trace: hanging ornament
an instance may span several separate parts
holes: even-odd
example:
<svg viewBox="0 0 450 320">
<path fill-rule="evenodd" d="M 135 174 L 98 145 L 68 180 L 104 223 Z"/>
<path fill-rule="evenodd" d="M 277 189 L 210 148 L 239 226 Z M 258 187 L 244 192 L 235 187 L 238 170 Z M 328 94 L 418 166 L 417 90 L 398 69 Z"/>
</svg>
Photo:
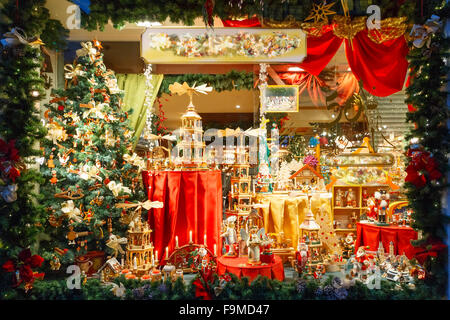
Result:
<svg viewBox="0 0 450 320">
<path fill-rule="evenodd" d="M 53 154 L 50 154 L 49 159 L 47 162 L 48 169 L 49 168 L 55 168 L 55 165 L 53 160 L 54 156 Z"/>
<path fill-rule="evenodd" d="M 54 185 L 58 182 L 58 180 L 56 176 L 56 171 L 54 170 L 52 170 L 52 179 L 51 177 L 50 182 L 53 186 Z"/>
<path fill-rule="evenodd" d="M 0 194 L 5 202 L 10 203 L 11 203 L 17 200 L 17 192 L 18 188 L 17 184 L 12 184 L 10 185 L 4 186 L 0 186 Z"/>
<path fill-rule="evenodd" d="M 62 225 L 63 220 L 63 216 L 56 218 L 54 214 L 53 213 L 49 216 L 48 221 L 51 226 L 56 228 Z"/>
<path fill-rule="evenodd" d="M 123 237 L 124 238 L 120 238 L 113 234 L 111 234 L 108 241 L 106 242 L 106 246 L 107 246 L 112 249 L 113 249 L 114 253 L 114 257 L 117 257 L 118 253 L 122 254 L 122 256 L 126 252 L 122 249 L 121 244 L 127 244 L 127 238 Z"/>
<path fill-rule="evenodd" d="M 335 3 L 333 2 L 329 4 L 326 4 L 326 2 L 324 2 L 320 4 L 313 4 L 313 7 L 309 15 L 304 21 L 308 21 L 313 20 L 315 24 L 321 24 L 319 23 L 328 24 L 328 16 L 334 15 L 337 13 L 331 10 Z"/>
<path fill-rule="evenodd" d="M 131 190 L 127 187 L 123 186 L 122 183 L 116 183 L 115 181 L 111 181 L 107 186 L 110 191 L 112 192 L 115 197 L 118 197 L 120 192 L 127 193 L 131 193 Z"/>
<path fill-rule="evenodd" d="M 50 264 L 51 270 L 56 271 L 58 271 L 60 269 L 61 265 L 59 258 L 55 255 L 54 254 L 50 262 Z"/>
<path fill-rule="evenodd" d="M 73 200 L 68 200 L 61 205 L 61 210 L 69 220 L 73 220 L 78 223 L 80 223 L 82 222 L 81 213 L 80 209 L 76 208 L 74 203 Z"/>
</svg>

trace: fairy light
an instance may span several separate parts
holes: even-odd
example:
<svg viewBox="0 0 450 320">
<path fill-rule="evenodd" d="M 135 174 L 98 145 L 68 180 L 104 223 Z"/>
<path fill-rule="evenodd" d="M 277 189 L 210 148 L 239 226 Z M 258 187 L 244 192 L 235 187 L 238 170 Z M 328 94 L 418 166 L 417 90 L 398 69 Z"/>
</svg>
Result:
<svg viewBox="0 0 450 320">
<path fill-rule="evenodd" d="M 145 82 L 145 92 L 144 106 L 146 109 L 146 123 L 144 129 L 144 137 L 148 137 L 152 132 L 152 111 L 153 105 L 152 107 L 151 100 L 152 94 L 154 90 L 154 87 L 152 83 L 152 64 L 147 64 L 145 69 L 144 70 L 144 75 L 146 79 Z M 149 142 L 149 146 L 150 148 L 150 144 Z"/>
</svg>

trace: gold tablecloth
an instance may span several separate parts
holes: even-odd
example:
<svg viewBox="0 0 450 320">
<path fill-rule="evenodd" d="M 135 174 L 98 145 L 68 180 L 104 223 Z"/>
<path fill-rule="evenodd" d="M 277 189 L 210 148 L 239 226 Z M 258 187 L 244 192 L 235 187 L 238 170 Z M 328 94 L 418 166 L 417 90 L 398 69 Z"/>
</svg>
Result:
<svg viewBox="0 0 450 320">
<path fill-rule="evenodd" d="M 265 204 L 270 205 L 266 208 L 261 208 L 264 222 L 264 226 L 266 233 L 277 233 L 284 232 L 285 237 L 292 240 L 292 245 L 296 250 L 299 236 L 299 225 L 303 222 L 308 206 L 308 197 L 305 195 L 290 197 L 286 194 L 257 194 L 256 201 Z M 329 214 L 331 219 L 331 206 L 329 198 L 325 198 L 311 197 L 311 206 L 314 216 L 316 216 L 318 209 L 323 205 Z"/>
</svg>

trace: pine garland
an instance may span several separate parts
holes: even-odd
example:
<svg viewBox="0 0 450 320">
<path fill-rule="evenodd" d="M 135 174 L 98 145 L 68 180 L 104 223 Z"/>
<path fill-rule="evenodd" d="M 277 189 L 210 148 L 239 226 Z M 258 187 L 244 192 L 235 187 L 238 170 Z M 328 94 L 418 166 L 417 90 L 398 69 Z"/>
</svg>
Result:
<svg viewBox="0 0 450 320">
<path fill-rule="evenodd" d="M 38 110 L 35 105 L 45 96 L 44 81 L 40 76 L 40 70 L 43 60 L 40 53 L 40 49 L 26 45 L 20 45 L 11 48 L 3 46 L 0 56 L 0 106 L 2 115 L 0 129 L 0 138 L 12 148 L 18 151 L 18 160 L 11 162 L 11 168 L 2 160 L 2 175 L 0 180 L 2 187 L 17 185 L 17 200 L 9 201 L 4 197 L 0 197 L 0 266 L 8 259 L 16 257 L 21 250 L 34 244 L 42 231 L 42 224 L 45 212 L 40 204 L 42 197 L 38 193 L 38 185 L 43 182 L 41 175 L 34 168 L 39 151 L 36 147 L 45 134 L 45 130 L 41 124 Z M 54 20 L 50 20 L 48 10 L 44 8 L 45 0 L 22 1 L 8 0 L 1 0 L 0 5 L 0 31 L 1 35 L 15 27 L 21 28 L 28 38 L 39 36 L 46 29 L 56 31 L 56 38 L 51 34 L 46 36 L 47 41 L 51 39 L 57 48 L 62 43 L 58 37 L 65 34 L 64 29 L 60 23 Z M 11 273 L 0 272 L 0 291 L 9 286 L 11 278 Z M 11 175 L 13 169 L 18 177 L 14 179 Z"/>
<path fill-rule="evenodd" d="M 82 28 L 89 30 L 103 30 L 110 20 L 115 27 L 120 29 L 127 23 L 135 23 L 141 21 L 154 21 L 163 22 L 168 18 L 175 23 L 182 23 L 186 25 L 193 25 L 195 19 L 203 17 L 205 1 L 197 0 L 184 1 L 180 0 L 167 1 L 163 0 L 145 1 L 113 0 L 90 0 L 90 14 L 82 13 Z M 214 5 L 213 14 L 223 19 L 258 16 L 275 21 L 282 21 L 292 18 L 302 23 L 309 15 L 314 3 L 318 3 L 322 1 L 312 0 L 295 0 L 285 1 L 281 0 L 261 1 L 240 1 L 216 0 Z M 406 1 L 400 5 L 396 1 L 386 0 L 374 0 L 370 4 L 380 5 L 383 18 L 399 16 L 407 16 L 410 22 L 420 19 L 421 10 L 415 1 Z M 366 15 L 366 9 L 369 4 L 366 0 L 354 1 L 354 10 L 350 12 L 352 16 L 361 15 Z M 338 1 L 331 9 L 342 15 L 342 10 Z"/>
<path fill-rule="evenodd" d="M 165 93 L 170 95 L 169 86 L 176 82 L 181 83 L 186 82 L 190 85 L 193 85 L 194 83 L 201 84 L 205 83 L 209 86 L 213 87 L 215 91 L 219 92 L 223 91 L 240 90 L 252 90 L 254 80 L 252 72 L 249 72 L 233 70 L 225 74 L 194 74 L 172 75 L 165 75 L 159 90 L 158 97 Z"/>
<path fill-rule="evenodd" d="M 420 150 L 420 152 L 429 152 L 437 164 L 437 169 L 443 175 L 438 179 L 434 179 L 426 172 L 419 172 L 425 177 L 426 181 L 423 186 L 413 182 L 405 182 L 408 200 L 413 211 L 414 228 L 423 231 L 424 238 L 414 244 L 420 245 L 432 240 L 445 240 L 445 225 L 449 222 L 444 214 L 442 204 L 442 197 L 448 185 L 446 179 L 447 169 L 447 155 L 450 150 L 450 144 L 448 138 L 448 128 L 446 123 L 449 115 L 447 107 L 447 93 L 445 89 L 449 70 L 444 60 L 449 58 L 449 51 L 450 40 L 446 39 L 441 28 L 437 33 L 430 35 L 431 39 L 430 47 L 426 45 L 421 48 L 413 47 L 409 54 L 408 58 L 411 69 L 411 84 L 407 89 L 407 103 L 412 105 L 417 111 L 407 113 L 407 121 L 414 123 L 415 127 L 406 138 L 411 144 L 407 150 Z M 447 258 L 444 253 L 439 259 L 431 259 L 432 263 L 427 265 L 431 276 L 428 282 L 442 293 L 445 289 L 446 283 L 446 262 Z M 434 13 L 441 17 L 448 17 L 450 7 L 448 5 Z M 413 159 L 408 156 L 407 166 L 413 163 Z"/>
</svg>

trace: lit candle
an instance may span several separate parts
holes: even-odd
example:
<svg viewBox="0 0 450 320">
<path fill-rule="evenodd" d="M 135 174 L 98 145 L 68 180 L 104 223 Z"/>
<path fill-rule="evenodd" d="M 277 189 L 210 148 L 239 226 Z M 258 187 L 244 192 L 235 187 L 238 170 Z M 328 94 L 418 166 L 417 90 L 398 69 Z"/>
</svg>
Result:
<svg viewBox="0 0 450 320">
<path fill-rule="evenodd" d="M 204 245 L 207 246 L 207 237 L 205 233 L 204 238 Z"/>
<path fill-rule="evenodd" d="M 192 240 L 192 231 L 191 229 L 189 239 L 190 243 L 194 242 Z"/>
<path fill-rule="evenodd" d="M 158 252 L 156 249 L 155 254 L 155 258 L 157 262 L 158 260 Z"/>
<path fill-rule="evenodd" d="M 153 266 L 154 264 L 154 254 L 152 252 L 151 260 Z"/>
<path fill-rule="evenodd" d="M 175 247 L 178 248 L 178 236 L 176 236 L 175 239 Z"/>
<path fill-rule="evenodd" d="M 169 257 L 169 250 L 167 246 L 166 248 L 166 259 L 170 258 Z"/>
<path fill-rule="evenodd" d="M 214 244 L 214 255 L 217 256 L 217 246 L 218 245 Z"/>
</svg>

